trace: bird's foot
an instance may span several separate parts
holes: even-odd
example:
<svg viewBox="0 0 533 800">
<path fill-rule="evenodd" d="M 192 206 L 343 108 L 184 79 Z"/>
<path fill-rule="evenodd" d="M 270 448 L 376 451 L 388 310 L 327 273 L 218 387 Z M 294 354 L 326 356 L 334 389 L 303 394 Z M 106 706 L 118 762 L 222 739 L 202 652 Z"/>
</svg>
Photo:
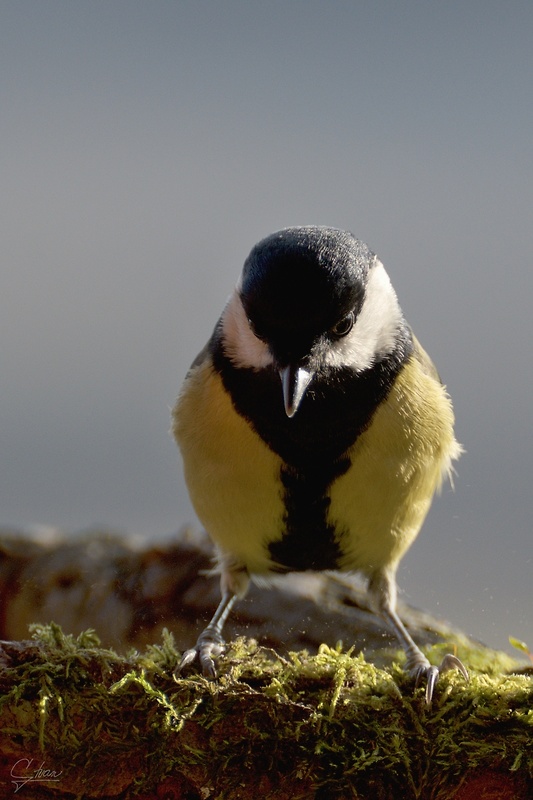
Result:
<svg viewBox="0 0 533 800">
<path fill-rule="evenodd" d="M 216 680 L 217 672 L 214 659 L 223 654 L 225 650 L 225 643 L 219 631 L 212 627 L 208 626 L 200 635 L 194 647 L 185 651 L 179 663 L 174 671 L 174 677 L 178 679 L 184 669 L 198 659 L 204 677 Z"/>
<path fill-rule="evenodd" d="M 417 659 L 416 663 L 408 664 L 407 667 L 409 674 L 415 678 L 415 689 L 425 680 L 426 682 L 425 700 L 427 705 L 430 706 L 432 701 L 435 687 L 441 674 L 450 670 L 454 669 L 460 672 L 467 682 L 470 678 L 467 670 L 459 658 L 451 654 L 446 654 L 438 667 L 430 664 L 426 658 L 421 659 Z"/>
</svg>

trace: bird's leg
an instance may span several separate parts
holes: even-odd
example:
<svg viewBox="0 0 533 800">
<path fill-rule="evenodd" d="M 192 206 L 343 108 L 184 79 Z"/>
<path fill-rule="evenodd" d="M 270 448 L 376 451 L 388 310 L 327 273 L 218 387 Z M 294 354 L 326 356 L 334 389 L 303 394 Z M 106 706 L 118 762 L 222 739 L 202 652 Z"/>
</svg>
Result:
<svg viewBox="0 0 533 800">
<path fill-rule="evenodd" d="M 174 671 L 174 676 L 178 677 L 183 669 L 198 659 L 204 676 L 212 679 L 216 678 L 217 673 L 214 659 L 224 653 L 225 645 L 222 632 L 225 623 L 236 600 L 243 597 L 247 591 L 250 580 L 248 573 L 243 566 L 233 561 L 230 557 L 219 553 L 219 560 L 221 571 L 221 591 L 222 597 L 214 615 L 207 626 L 200 634 L 194 647 L 185 651 L 180 662 Z"/>
<path fill-rule="evenodd" d="M 238 598 L 236 594 L 226 591 L 223 595 L 214 615 L 208 625 L 200 634 L 194 647 L 185 651 L 173 675 L 178 676 L 184 668 L 198 659 L 204 676 L 212 679 L 216 678 L 216 669 L 214 659 L 224 652 L 225 644 L 222 634 L 222 629 L 235 602 Z"/>
<path fill-rule="evenodd" d="M 431 665 L 414 641 L 408 632 L 396 611 L 396 586 L 395 573 L 383 570 L 375 572 L 370 578 L 368 588 L 369 598 L 373 607 L 388 624 L 397 637 L 406 655 L 406 671 L 415 678 L 416 686 L 426 679 L 426 690 L 425 694 L 426 704 L 430 706 L 433 696 L 435 687 L 441 674 L 452 669 L 457 669 L 465 679 L 469 679 L 468 672 L 462 663 L 455 655 L 449 654 L 445 655 L 439 667 Z"/>
</svg>

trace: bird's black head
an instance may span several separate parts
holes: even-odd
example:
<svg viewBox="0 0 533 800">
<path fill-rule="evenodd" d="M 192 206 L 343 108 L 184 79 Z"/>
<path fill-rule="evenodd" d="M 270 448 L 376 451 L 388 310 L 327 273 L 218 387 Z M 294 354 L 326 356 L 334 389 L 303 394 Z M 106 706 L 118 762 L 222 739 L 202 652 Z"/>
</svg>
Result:
<svg viewBox="0 0 533 800">
<path fill-rule="evenodd" d="M 267 343 L 279 366 L 284 366 L 306 357 L 319 339 L 330 332 L 333 337 L 357 317 L 364 300 L 367 274 L 375 255 L 350 233 L 332 228 L 309 226 L 283 229 L 260 241 L 252 250 L 244 265 L 240 292 L 242 303 L 255 334 Z"/>
</svg>

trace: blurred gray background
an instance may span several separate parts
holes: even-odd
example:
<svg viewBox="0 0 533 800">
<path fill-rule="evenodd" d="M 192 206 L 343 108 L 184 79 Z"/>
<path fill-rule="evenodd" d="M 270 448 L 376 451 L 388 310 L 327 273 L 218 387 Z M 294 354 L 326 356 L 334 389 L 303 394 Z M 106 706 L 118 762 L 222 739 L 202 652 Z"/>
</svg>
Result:
<svg viewBox="0 0 533 800">
<path fill-rule="evenodd" d="M 153 537 L 166 537 L 194 518 L 184 487 L 178 453 L 169 435 L 169 411 L 189 363 L 207 339 L 253 243 L 285 225 L 316 223 L 348 228 L 375 250 L 385 263 L 409 321 L 436 363 L 455 401 L 458 436 L 468 450 L 458 466 L 455 493 L 448 486 L 435 502 L 423 532 L 404 561 L 399 576 L 403 599 L 444 617 L 493 646 L 508 649 L 508 634 L 533 643 L 532 448 L 532 353 L 533 4 L 528 0 L 446 2 L 247 0 L 233 2 L 16 0 L 0 3 L 0 200 L 1 204 L 0 347 L 1 527 L 56 526 L 74 531 L 99 525 Z"/>
</svg>

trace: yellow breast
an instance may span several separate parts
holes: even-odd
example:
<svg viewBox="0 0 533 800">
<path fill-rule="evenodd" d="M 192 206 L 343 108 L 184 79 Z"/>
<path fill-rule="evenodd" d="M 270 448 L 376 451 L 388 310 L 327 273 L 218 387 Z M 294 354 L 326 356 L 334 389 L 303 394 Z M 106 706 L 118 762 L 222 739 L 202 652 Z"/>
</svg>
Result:
<svg viewBox="0 0 533 800">
<path fill-rule="evenodd" d="M 219 376 L 213 369 L 209 361 L 205 361 L 190 372 L 173 413 L 173 431 L 183 456 L 186 481 L 196 513 L 210 535 L 221 550 L 232 555 L 253 573 L 264 573 L 271 567 L 266 544 L 281 534 L 284 509 L 279 478 L 281 459 L 269 449 L 243 418 L 237 414 Z"/>
<path fill-rule="evenodd" d="M 396 564 L 419 532 L 430 506 L 433 495 L 450 472 L 452 461 L 459 456 L 461 449 L 454 437 L 453 428 L 454 417 L 451 402 L 444 388 L 427 367 L 422 358 L 413 357 L 400 372 L 385 402 L 378 407 L 369 427 L 358 439 L 349 452 L 352 467 L 334 483 L 330 490 L 331 501 L 329 519 L 339 532 L 343 553 L 342 568 L 369 571 L 376 567 Z"/>
<path fill-rule="evenodd" d="M 381 566 L 397 563 L 418 533 L 429 508 L 432 496 L 461 450 L 453 435 L 453 413 L 450 400 L 431 368 L 431 364 L 421 349 L 401 370 L 385 402 L 378 407 L 368 428 L 349 450 L 350 468 L 334 481 L 328 492 L 330 500 L 327 522 L 334 526 L 342 553 L 339 569 L 369 571 Z M 265 573 L 272 567 L 267 545 L 282 538 L 285 512 L 280 472 L 282 461 L 261 439 L 235 410 L 218 374 L 207 360 L 192 368 L 174 410 L 174 432 L 183 456 L 186 478 L 192 502 L 202 523 L 220 549 L 248 568 L 250 573 Z"/>
</svg>

